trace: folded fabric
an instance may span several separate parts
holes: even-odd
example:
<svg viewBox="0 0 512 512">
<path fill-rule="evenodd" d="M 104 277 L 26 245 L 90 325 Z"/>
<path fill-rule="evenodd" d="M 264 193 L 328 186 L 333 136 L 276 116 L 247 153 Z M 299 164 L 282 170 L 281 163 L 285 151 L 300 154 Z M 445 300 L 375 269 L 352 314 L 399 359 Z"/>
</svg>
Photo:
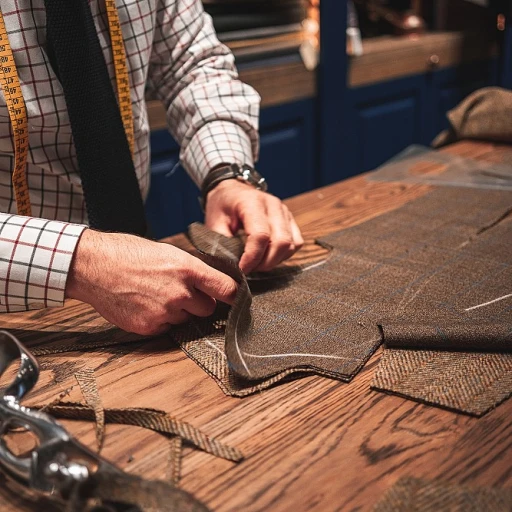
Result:
<svg viewBox="0 0 512 512">
<path fill-rule="evenodd" d="M 487 141 L 506 142 L 512 142 L 512 91 L 496 87 L 487 87 L 478 90 L 468 96 L 456 107 L 447 113 L 450 128 L 440 133 L 432 143 L 432 146 L 437 148 L 462 139 L 475 139 Z"/>
<path fill-rule="evenodd" d="M 401 478 L 385 495 L 383 499 L 373 508 L 373 512 L 441 512 L 445 511 L 456 512 L 478 511 L 493 512 L 509 512 L 512 508 L 512 488 L 490 488 L 463 486 L 437 481 L 433 481 L 410 478 Z"/>
</svg>

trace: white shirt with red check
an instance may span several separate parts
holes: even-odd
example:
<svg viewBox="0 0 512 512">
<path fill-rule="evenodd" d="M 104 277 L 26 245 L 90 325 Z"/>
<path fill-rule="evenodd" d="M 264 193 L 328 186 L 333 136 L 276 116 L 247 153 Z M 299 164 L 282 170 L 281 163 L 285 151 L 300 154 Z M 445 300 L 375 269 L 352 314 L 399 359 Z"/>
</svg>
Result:
<svg viewBox="0 0 512 512">
<path fill-rule="evenodd" d="M 2 0 L 1 8 L 16 63 L 28 114 L 29 134 L 28 179 L 33 217 L 18 216 L 11 181 L 14 154 L 12 132 L 4 95 L 0 94 L 0 225 L 0 311 L 9 312 L 63 305 L 66 281 L 74 250 L 87 223 L 87 218 L 69 120 L 62 89 L 45 52 L 45 13 L 43 0 Z M 258 154 L 259 95 L 251 88 L 239 81 L 232 54 L 216 38 L 211 19 L 203 10 L 200 0 L 117 0 L 130 77 L 135 137 L 135 167 L 142 194 L 146 197 L 149 185 L 150 134 L 145 101 L 148 92 L 165 104 L 170 131 L 181 147 L 181 163 L 199 186 L 206 173 L 221 162 L 253 164 Z M 90 5 L 113 85 L 115 81 L 112 53 L 104 4 L 101 0 L 90 0 Z"/>
</svg>

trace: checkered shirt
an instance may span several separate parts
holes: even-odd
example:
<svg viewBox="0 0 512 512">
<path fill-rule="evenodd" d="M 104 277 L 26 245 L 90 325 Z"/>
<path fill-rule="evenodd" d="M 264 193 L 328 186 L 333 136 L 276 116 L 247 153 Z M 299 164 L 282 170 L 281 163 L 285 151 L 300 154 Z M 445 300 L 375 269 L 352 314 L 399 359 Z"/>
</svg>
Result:
<svg viewBox="0 0 512 512">
<path fill-rule="evenodd" d="M 11 181 L 14 151 L 11 126 L 4 96 L 0 93 L 0 212 L 0 277 L 0 311 L 9 312 L 63 305 L 67 276 L 76 245 L 88 222 L 67 111 L 61 85 L 52 69 L 45 51 L 46 19 L 43 0 L 2 0 L 1 9 L 16 63 L 28 114 L 29 132 L 29 162 L 27 172 L 33 218 L 18 216 Z M 203 10 L 200 0 L 117 0 L 129 69 L 135 136 L 135 167 L 143 198 L 147 195 L 150 176 L 149 128 L 145 99 L 148 93 L 164 103 L 171 133 L 181 146 L 181 163 L 199 186 L 208 170 L 221 163 L 253 163 L 258 153 L 258 136 L 259 96 L 252 88 L 239 81 L 232 54 L 216 38 L 211 19 Z M 90 5 L 113 85 L 115 78 L 105 5 L 102 0 L 90 0 Z"/>
</svg>

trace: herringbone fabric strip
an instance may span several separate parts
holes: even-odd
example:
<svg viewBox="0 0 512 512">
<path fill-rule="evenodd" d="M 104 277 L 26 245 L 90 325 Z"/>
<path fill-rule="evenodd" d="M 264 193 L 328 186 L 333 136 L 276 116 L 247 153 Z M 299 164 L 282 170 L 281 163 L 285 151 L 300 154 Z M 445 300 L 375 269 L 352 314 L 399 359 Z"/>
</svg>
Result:
<svg viewBox="0 0 512 512">
<path fill-rule="evenodd" d="M 105 408 L 105 423 L 111 423 L 137 426 L 149 429 L 165 435 L 178 436 L 192 445 L 212 455 L 236 462 L 243 460 L 243 454 L 237 449 L 226 445 L 211 438 L 196 428 L 185 422 L 176 419 L 161 410 L 142 408 L 127 408 L 123 409 Z M 95 421 L 94 409 L 88 405 L 72 402 L 62 402 L 47 408 L 46 412 L 58 418 L 91 421 Z"/>
<path fill-rule="evenodd" d="M 438 481 L 430 481 L 411 478 L 401 478 L 373 508 L 373 512 L 497 512 L 510 512 L 512 508 L 512 488 L 478 488 L 456 485 Z"/>
<path fill-rule="evenodd" d="M 512 354 L 455 352 L 430 350 L 408 350 L 388 349 L 384 352 L 371 384 L 372 389 L 388 391 L 427 403 L 441 406 L 480 417 L 512 395 Z"/>
<path fill-rule="evenodd" d="M 105 413 L 98 390 L 94 371 L 90 368 L 87 367 L 75 373 L 75 377 L 79 385 L 87 405 L 93 409 L 95 417 L 96 431 L 96 436 L 98 447 L 98 451 L 101 451 L 104 439 L 105 421 Z"/>
<path fill-rule="evenodd" d="M 181 437 L 175 436 L 169 440 L 169 451 L 168 468 L 167 477 L 169 481 L 175 485 L 178 485 L 181 477 L 182 450 L 183 446 L 183 442 Z"/>
</svg>

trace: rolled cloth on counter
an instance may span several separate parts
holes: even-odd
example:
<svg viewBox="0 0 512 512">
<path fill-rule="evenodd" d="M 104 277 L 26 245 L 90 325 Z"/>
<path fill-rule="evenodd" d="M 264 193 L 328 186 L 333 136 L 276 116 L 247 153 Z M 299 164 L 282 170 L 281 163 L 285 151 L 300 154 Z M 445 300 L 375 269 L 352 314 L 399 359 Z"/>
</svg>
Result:
<svg viewBox="0 0 512 512">
<path fill-rule="evenodd" d="M 481 325 L 495 323 L 512 328 L 510 291 L 512 287 L 510 245 L 512 233 L 507 215 L 512 208 L 512 192 L 450 188 L 437 190 L 399 209 L 354 227 L 325 237 L 321 242 L 333 248 L 328 261 L 314 263 L 300 271 L 271 278 L 261 292 L 238 302 L 238 312 L 245 311 L 241 316 L 232 312 L 229 318 L 220 307 L 215 317 L 195 320 L 170 332 L 179 341 L 184 351 L 212 376 L 227 394 L 243 396 L 265 388 L 288 376 L 315 373 L 348 381 L 359 371 L 381 341 L 380 326 L 404 321 L 438 328 L 439 334 L 447 326 L 463 325 L 463 332 L 473 333 L 466 350 L 485 340 L 477 335 Z M 491 406 L 506 398 L 510 385 L 503 381 L 502 367 L 499 374 L 493 374 L 491 381 L 504 383 L 500 394 L 487 397 Z M 215 238 L 203 248 L 208 251 L 223 240 Z M 231 262 L 231 266 L 241 283 L 246 278 Z M 248 279 L 246 289 L 262 283 Z M 467 353 L 458 353 L 459 363 Z M 504 364 L 512 363 L 512 355 Z"/>
<path fill-rule="evenodd" d="M 512 143 L 512 91 L 496 87 L 486 87 L 473 92 L 458 105 L 446 114 L 450 123 L 450 128 L 440 133 L 432 142 L 432 146 L 437 148 L 463 139 L 475 139 L 479 140 Z"/>
</svg>

